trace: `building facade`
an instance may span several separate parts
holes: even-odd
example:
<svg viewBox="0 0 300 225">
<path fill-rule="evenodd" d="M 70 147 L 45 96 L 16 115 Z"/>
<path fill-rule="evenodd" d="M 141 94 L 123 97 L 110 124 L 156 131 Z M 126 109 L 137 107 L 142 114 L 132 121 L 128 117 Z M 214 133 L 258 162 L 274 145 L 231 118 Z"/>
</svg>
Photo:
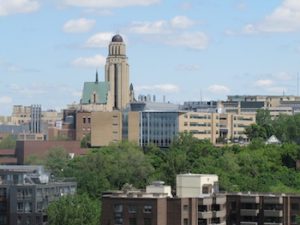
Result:
<svg viewBox="0 0 300 225">
<path fill-rule="evenodd" d="M 50 203 L 65 195 L 73 195 L 76 191 L 76 182 L 60 182 L 52 180 L 49 175 L 44 171 L 42 166 L 0 166 L 0 225 L 42 225 L 47 224 L 47 208 Z"/>
<path fill-rule="evenodd" d="M 176 195 L 172 196 L 168 196 L 166 191 L 161 187 L 167 187 L 161 183 L 157 183 L 157 188 L 160 192 L 146 189 L 146 191 L 128 190 L 108 193 L 103 195 L 102 200 L 103 207 L 102 216 L 102 224 L 109 225 L 194 225 L 294 225 L 299 224 L 300 206 L 300 195 L 263 193 L 218 193 L 218 177 L 215 175 L 191 174 L 182 174 L 177 176 L 176 187 Z"/>
</svg>

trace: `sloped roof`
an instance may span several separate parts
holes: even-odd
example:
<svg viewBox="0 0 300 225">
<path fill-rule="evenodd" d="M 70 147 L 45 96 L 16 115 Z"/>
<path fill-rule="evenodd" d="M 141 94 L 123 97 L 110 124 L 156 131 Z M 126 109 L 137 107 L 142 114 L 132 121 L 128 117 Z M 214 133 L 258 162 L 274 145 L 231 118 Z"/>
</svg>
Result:
<svg viewBox="0 0 300 225">
<path fill-rule="evenodd" d="M 106 104 L 107 102 L 107 97 L 109 89 L 109 83 L 107 82 L 85 82 L 84 85 L 81 102 L 81 104 L 89 104 L 93 103 L 92 95 L 95 93 L 97 97 L 96 100 L 96 104 Z"/>
<path fill-rule="evenodd" d="M 266 142 L 266 144 L 280 144 L 281 143 L 275 135 L 272 135 Z"/>
</svg>

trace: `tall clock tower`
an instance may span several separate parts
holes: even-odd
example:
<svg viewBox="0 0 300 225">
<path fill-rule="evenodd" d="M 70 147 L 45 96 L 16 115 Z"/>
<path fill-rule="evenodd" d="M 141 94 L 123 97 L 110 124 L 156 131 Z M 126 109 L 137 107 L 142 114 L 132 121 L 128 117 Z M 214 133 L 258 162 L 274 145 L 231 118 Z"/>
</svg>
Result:
<svg viewBox="0 0 300 225">
<path fill-rule="evenodd" d="M 129 70 L 128 59 L 126 55 L 126 47 L 122 37 L 118 35 L 113 36 L 111 41 L 109 45 L 109 49 L 108 56 L 106 60 L 105 71 L 105 81 L 110 83 L 110 91 L 112 95 L 113 109 L 116 110 L 123 110 L 130 101 L 129 75 Z"/>
</svg>

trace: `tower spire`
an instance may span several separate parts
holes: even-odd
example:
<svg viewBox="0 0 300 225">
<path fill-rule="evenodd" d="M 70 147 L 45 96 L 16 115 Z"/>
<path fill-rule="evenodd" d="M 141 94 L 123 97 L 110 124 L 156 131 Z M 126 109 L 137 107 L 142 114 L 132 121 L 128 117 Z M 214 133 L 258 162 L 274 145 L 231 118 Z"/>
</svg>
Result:
<svg viewBox="0 0 300 225">
<path fill-rule="evenodd" d="M 98 70 L 96 70 L 96 78 L 95 83 L 98 83 Z"/>
</svg>

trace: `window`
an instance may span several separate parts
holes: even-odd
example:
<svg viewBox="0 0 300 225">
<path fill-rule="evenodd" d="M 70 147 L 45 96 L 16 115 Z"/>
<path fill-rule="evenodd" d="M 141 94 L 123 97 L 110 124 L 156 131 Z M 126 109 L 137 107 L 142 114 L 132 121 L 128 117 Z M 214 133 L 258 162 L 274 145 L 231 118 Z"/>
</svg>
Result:
<svg viewBox="0 0 300 225">
<path fill-rule="evenodd" d="M 24 206 L 23 207 L 23 202 L 18 202 L 17 205 L 17 212 L 23 212 Z"/>
<path fill-rule="evenodd" d="M 137 210 L 136 206 L 131 205 L 129 206 L 128 207 L 128 212 L 131 213 L 136 213 L 137 211 Z"/>
<path fill-rule="evenodd" d="M 189 222 L 187 218 L 185 218 L 184 221 L 183 225 L 184 223 L 184 225 L 188 225 Z"/>
<path fill-rule="evenodd" d="M 292 203 L 291 206 L 292 210 L 299 210 L 299 204 L 297 203 Z"/>
<path fill-rule="evenodd" d="M 117 205 L 114 205 L 114 212 L 123 212 L 123 205 L 119 204 L 115 204 Z"/>
<path fill-rule="evenodd" d="M 129 218 L 129 225 L 137 225 L 137 219 L 135 218 Z"/>
<path fill-rule="evenodd" d="M 152 225 L 152 219 L 150 218 L 144 218 L 144 225 Z"/>
<path fill-rule="evenodd" d="M 152 206 L 150 205 L 145 205 L 144 208 L 144 213 L 152 213 Z"/>
<path fill-rule="evenodd" d="M 83 118 L 83 122 L 85 125 L 86 121 L 86 118 Z"/>
<path fill-rule="evenodd" d="M 91 122 L 91 118 L 89 116 L 88 121 L 89 125 Z"/>
<path fill-rule="evenodd" d="M 183 208 L 184 211 L 188 211 L 189 210 L 189 206 L 188 205 L 184 205 Z"/>
</svg>

